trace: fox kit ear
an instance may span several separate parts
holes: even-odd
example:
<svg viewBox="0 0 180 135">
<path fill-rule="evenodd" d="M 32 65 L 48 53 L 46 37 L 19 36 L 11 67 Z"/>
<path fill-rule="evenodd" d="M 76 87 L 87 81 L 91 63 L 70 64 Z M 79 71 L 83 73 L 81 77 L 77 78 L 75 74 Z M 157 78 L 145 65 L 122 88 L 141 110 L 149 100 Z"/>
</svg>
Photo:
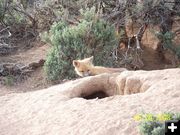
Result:
<svg viewBox="0 0 180 135">
<path fill-rule="evenodd" d="M 89 62 L 92 63 L 93 63 L 94 56 L 92 56 L 89 58 Z"/>
<path fill-rule="evenodd" d="M 73 65 L 74 67 L 78 67 L 79 66 L 79 62 L 77 60 L 73 60 Z"/>
</svg>

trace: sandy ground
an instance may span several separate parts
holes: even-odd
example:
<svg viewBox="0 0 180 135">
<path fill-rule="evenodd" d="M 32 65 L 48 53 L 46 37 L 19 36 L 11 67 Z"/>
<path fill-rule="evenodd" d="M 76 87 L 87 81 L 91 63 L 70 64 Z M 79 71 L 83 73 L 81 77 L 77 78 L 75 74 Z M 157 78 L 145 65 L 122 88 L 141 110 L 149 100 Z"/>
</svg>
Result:
<svg viewBox="0 0 180 135">
<path fill-rule="evenodd" d="M 150 86 L 145 93 L 141 93 L 129 95 L 118 95 L 102 99 L 98 99 L 88 100 L 81 98 L 69 98 L 63 91 L 70 89 L 73 87 L 71 82 L 54 86 L 47 89 L 36 91 L 24 93 L 14 93 L 5 95 L 0 97 L 0 135 L 15 135 L 13 134 L 21 135 L 27 134 L 28 135 L 137 135 L 138 133 L 137 123 L 132 118 L 135 114 L 145 112 L 156 113 L 168 111 L 173 112 L 180 112 L 180 83 L 179 81 L 180 69 L 170 69 L 172 70 L 159 71 L 161 70 L 155 71 L 142 72 L 145 76 L 147 72 L 147 79 L 143 81 L 148 84 L 148 79 L 153 79 L 150 74 L 158 74 L 159 80 L 152 84 L 149 80 Z M 141 78 L 136 72 L 128 78 L 136 77 Z"/>
</svg>

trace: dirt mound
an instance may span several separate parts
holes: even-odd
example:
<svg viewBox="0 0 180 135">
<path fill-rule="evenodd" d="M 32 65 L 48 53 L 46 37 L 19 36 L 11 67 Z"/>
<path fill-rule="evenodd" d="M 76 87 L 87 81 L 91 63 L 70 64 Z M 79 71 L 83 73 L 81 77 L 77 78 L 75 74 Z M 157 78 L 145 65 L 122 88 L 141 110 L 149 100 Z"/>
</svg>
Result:
<svg viewBox="0 0 180 135">
<path fill-rule="evenodd" d="M 110 135 L 108 134 L 117 135 L 138 135 L 137 123 L 132 118 L 136 113 L 146 112 L 157 113 L 167 111 L 180 112 L 180 84 L 179 79 L 180 69 L 166 69 L 168 70 L 146 71 L 126 71 L 118 75 L 111 75 L 107 74 L 103 75 L 106 84 L 103 90 L 109 91 L 106 87 L 113 88 L 113 90 L 117 90 L 116 85 L 120 87 L 117 89 L 123 88 L 124 93 L 127 90 L 132 92 L 136 89 L 138 90 L 142 89 L 146 92 L 136 94 L 126 95 L 118 95 L 105 98 L 88 100 L 81 98 L 76 98 L 89 90 L 89 87 L 81 87 L 86 85 L 81 85 L 93 79 L 93 86 L 91 85 L 94 91 L 98 90 L 97 87 L 101 88 L 101 84 L 97 85 L 99 76 L 85 78 L 50 87 L 50 88 L 32 92 L 24 93 L 14 93 L 3 96 L 0 97 L 0 135 L 12 135 L 16 134 L 21 135 L 25 134 L 30 135 L 45 134 L 52 135 L 56 134 L 61 135 Z M 117 81 L 113 83 L 112 79 Z M 127 92 L 122 94 L 128 94 Z"/>
</svg>

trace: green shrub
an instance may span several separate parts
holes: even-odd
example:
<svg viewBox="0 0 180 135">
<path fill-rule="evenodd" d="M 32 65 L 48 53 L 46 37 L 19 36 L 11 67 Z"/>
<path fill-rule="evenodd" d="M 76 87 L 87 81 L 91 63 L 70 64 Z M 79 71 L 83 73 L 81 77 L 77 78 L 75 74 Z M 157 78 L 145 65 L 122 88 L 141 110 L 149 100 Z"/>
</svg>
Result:
<svg viewBox="0 0 180 135">
<path fill-rule="evenodd" d="M 47 74 L 49 80 L 55 80 L 60 79 L 71 78 L 75 77 L 75 74 L 74 69 L 72 65 L 72 61 L 75 59 L 82 59 L 86 57 L 93 56 L 91 55 L 95 56 L 94 62 L 96 65 L 109 66 L 113 66 L 114 62 L 112 56 L 110 56 L 112 51 L 116 47 L 117 43 L 117 38 L 116 38 L 114 26 L 103 20 L 98 18 L 95 14 L 95 10 L 93 7 L 92 9 L 85 11 L 87 12 L 82 12 L 82 18 L 79 24 L 75 26 L 69 25 L 65 22 L 58 22 L 53 24 L 49 32 L 45 35 L 44 39 L 47 41 L 51 42 L 52 46 L 52 48 L 47 57 L 47 59 L 44 67 Z M 46 38 L 49 37 L 49 39 Z"/>
<path fill-rule="evenodd" d="M 9 75 L 4 78 L 4 83 L 6 86 L 10 86 L 14 85 L 15 80 L 13 76 L 11 75 Z"/>
<path fill-rule="evenodd" d="M 176 113 L 175 115 L 174 113 L 173 119 L 176 120 L 180 120 L 180 113 Z"/>
<path fill-rule="evenodd" d="M 153 129 L 151 133 L 153 134 L 151 135 L 164 135 L 165 133 L 165 125 L 164 124 L 162 125 L 157 127 Z"/>
<path fill-rule="evenodd" d="M 156 133 L 157 131 L 156 132 L 157 128 L 162 127 L 162 123 L 158 122 L 150 121 L 144 121 L 142 122 L 141 122 L 139 126 L 140 132 L 141 134 L 146 135 L 152 135 L 152 132 Z"/>
<path fill-rule="evenodd" d="M 175 44 L 173 41 L 173 40 L 175 37 L 175 33 L 169 31 L 163 34 L 164 33 L 155 33 L 155 36 L 157 36 L 157 38 L 161 40 L 163 44 L 163 47 L 172 51 L 178 56 L 179 59 L 180 57 L 180 49 L 179 44 L 177 47 Z"/>
<path fill-rule="evenodd" d="M 144 135 L 164 135 L 165 133 L 165 126 L 164 122 L 168 120 L 180 120 L 180 113 L 171 113 L 168 112 L 164 113 L 156 114 L 156 115 L 148 113 L 149 114 L 138 114 L 133 117 L 135 121 L 140 121 L 139 126 L 138 125 L 141 134 Z"/>
<path fill-rule="evenodd" d="M 17 8 L 18 10 L 21 6 L 22 5 L 17 5 L 19 4 L 15 1 L 9 0 L 8 2 L 5 0 L 0 0 L 0 22 L 7 25 L 8 26 L 10 25 L 21 24 L 25 22 L 26 22 L 25 14 L 22 13 L 16 10 Z"/>
</svg>

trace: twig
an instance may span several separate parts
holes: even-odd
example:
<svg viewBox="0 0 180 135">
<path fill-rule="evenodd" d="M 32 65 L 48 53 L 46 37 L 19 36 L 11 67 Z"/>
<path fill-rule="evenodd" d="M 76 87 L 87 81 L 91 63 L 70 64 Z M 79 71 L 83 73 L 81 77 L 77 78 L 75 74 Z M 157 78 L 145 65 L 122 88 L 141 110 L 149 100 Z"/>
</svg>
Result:
<svg viewBox="0 0 180 135">
<path fill-rule="evenodd" d="M 9 26 L 5 28 L 4 27 L 1 31 L 0 29 L 0 33 L 6 30 L 7 29 L 9 29 Z"/>
</svg>

